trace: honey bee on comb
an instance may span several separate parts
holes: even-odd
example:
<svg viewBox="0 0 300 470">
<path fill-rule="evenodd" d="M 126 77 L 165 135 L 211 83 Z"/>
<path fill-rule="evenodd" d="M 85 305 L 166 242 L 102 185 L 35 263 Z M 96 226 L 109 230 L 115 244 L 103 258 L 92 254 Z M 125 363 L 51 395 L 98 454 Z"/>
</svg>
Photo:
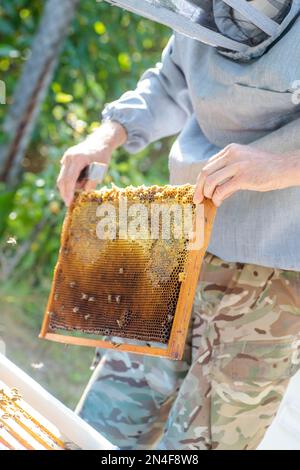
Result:
<svg viewBox="0 0 300 470">
<path fill-rule="evenodd" d="M 148 227 L 154 205 L 159 211 L 164 205 L 173 208 L 175 204 L 182 208 L 190 206 L 194 223 L 198 213 L 193 202 L 194 186 L 188 184 L 180 186 L 164 186 L 111 188 L 77 194 L 68 212 L 63 226 L 60 251 L 47 308 L 53 314 L 45 316 L 40 336 L 51 340 L 74 344 L 112 348 L 150 355 L 156 355 L 178 359 L 182 356 L 196 286 L 202 260 L 209 238 L 215 212 L 213 204 L 208 200 L 204 201 L 203 217 L 201 221 L 204 232 L 204 245 L 189 251 L 189 239 L 184 231 L 177 233 L 180 223 L 171 217 L 168 237 L 162 230 L 163 218 L 158 218 L 157 236 L 152 236 L 152 227 Z M 109 227 L 102 237 L 98 235 L 99 212 L 107 221 Z M 123 232 L 121 210 L 125 205 L 127 210 L 126 237 Z M 142 213 L 148 211 L 144 222 L 133 221 L 132 214 Z M 114 225 L 110 223 L 116 214 Z M 133 234 L 128 228 L 137 230 Z"/>
</svg>

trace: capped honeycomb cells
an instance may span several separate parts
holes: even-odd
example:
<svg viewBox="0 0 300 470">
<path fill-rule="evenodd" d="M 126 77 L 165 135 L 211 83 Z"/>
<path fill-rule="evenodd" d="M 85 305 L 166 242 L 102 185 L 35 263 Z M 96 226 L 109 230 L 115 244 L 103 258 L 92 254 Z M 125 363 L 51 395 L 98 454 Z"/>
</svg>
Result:
<svg viewBox="0 0 300 470">
<path fill-rule="evenodd" d="M 128 338 L 167 344 L 170 336 L 181 286 L 185 279 L 188 240 L 184 238 L 176 239 L 131 239 L 98 239 L 95 227 L 99 221 L 96 212 L 98 207 L 109 201 L 118 210 L 121 199 L 126 196 L 128 204 L 137 203 L 149 206 L 154 202 L 158 204 L 173 203 L 183 205 L 192 203 L 195 186 L 185 185 L 173 186 L 130 187 L 123 189 L 116 187 L 78 194 L 74 201 L 64 225 L 62 237 L 62 247 L 55 273 L 53 294 L 48 307 L 50 313 L 49 328 L 52 332 L 58 330 L 75 331 L 89 334 Z"/>
</svg>

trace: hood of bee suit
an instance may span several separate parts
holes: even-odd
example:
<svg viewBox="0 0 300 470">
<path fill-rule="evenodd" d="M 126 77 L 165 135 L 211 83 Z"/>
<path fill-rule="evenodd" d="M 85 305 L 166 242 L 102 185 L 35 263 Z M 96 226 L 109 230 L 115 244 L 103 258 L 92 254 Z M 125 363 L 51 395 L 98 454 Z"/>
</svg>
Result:
<svg viewBox="0 0 300 470">
<path fill-rule="evenodd" d="M 105 0 L 110 3 L 155 21 L 166 25 L 178 32 L 216 48 L 222 54 L 237 60 L 247 61 L 261 56 L 291 28 L 296 20 L 300 15 L 300 0 Z"/>
</svg>

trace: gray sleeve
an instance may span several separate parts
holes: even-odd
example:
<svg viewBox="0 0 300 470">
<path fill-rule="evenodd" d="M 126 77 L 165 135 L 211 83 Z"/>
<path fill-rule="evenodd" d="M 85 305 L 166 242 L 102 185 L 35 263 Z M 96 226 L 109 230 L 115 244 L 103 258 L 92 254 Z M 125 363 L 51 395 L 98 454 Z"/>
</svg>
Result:
<svg viewBox="0 0 300 470">
<path fill-rule="evenodd" d="M 296 117 L 296 119 L 283 126 L 261 138 L 248 145 L 250 145 L 259 149 L 259 150 L 271 152 L 276 153 L 288 153 L 300 150 L 300 119 Z"/>
<path fill-rule="evenodd" d="M 127 151 L 134 153 L 142 149 L 150 143 L 167 136 L 173 135 L 181 131 L 185 123 L 192 112 L 192 106 L 189 97 L 186 83 L 184 75 L 179 65 L 179 61 L 176 52 L 174 36 L 172 36 L 162 54 L 162 61 L 153 68 L 146 71 L 140 79 L 135 90 L 124 93 L 118 100 L 106 105 L 102 113 L 103 120 L 111 120 L 116 121 L 123 125 L 127 132 L 128 138 L 124 146 Z"/>
</svg>

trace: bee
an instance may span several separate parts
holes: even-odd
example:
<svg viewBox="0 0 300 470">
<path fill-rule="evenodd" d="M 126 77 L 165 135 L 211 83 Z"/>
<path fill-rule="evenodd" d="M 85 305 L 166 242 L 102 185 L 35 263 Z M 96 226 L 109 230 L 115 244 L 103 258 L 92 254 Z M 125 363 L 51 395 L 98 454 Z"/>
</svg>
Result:
<svg viewBox="0 0 300 470">
<path fill-rule="evenodd" d="M 130 310 L 125 310 L 121 315 L 119 319 L 117 319 L 117 323 L 120 329 L 121 329 L 128 326 L 129 322 L 130 322 L 131 314 Z"/>
</svg>

